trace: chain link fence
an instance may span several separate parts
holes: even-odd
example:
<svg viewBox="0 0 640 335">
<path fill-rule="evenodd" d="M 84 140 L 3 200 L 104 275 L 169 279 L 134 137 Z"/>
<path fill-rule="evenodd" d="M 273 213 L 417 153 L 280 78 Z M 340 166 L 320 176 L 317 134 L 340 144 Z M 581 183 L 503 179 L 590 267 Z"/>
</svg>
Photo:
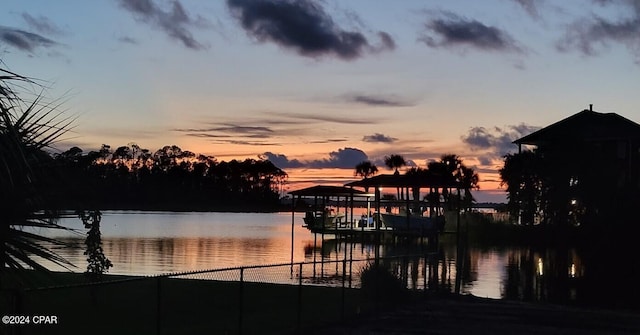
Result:
<svg viewBox="0 0 640 335">
<path fill-rule="evenodd" d="M 185 334 L 189 333 L 226 334 L 295 334 L 375 312 L 396 302 L 395 296 L 409 290 L 450 289 L 450 282 L 447 278 L 447 263 L 435 257 L 422 255 L 374 259 L 323 261 L 251 266 L 177 273 L 151 277 L 104 276 L 115 280 L 96 283 L 79 283 L 62 286 L 21 289 L 3 289 L 0 294 L 2 316 L 30 317 L 30 324 L 2 324 L 0 330 L 8 334 L 74 334 L 82 332 L 96 334 Z M 394 285 L 378 274 L 364 283 L 364 273 L 374 268 L 380 268 L 403 287 L 403 291 L 394 291 Z M 55 323 L 34 322 L 34 318 L 41 316 L 55 317 Z M 81 281 L 82 274 L 55 275 L 71 277 L 66 282 Z"/>
</svg>

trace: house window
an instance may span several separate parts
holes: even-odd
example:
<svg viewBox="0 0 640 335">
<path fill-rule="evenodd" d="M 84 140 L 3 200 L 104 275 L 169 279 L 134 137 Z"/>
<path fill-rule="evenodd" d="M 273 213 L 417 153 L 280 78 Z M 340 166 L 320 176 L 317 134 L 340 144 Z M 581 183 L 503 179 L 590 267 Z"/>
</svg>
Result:
<svg viewBox="0 0 640 335">
<path fill-rule="evenodd" d="M 577 186 L 578 184 L 578 178 L 574 176 L 569 179 L 569 185 L 570 187 Z"/>
</svg>

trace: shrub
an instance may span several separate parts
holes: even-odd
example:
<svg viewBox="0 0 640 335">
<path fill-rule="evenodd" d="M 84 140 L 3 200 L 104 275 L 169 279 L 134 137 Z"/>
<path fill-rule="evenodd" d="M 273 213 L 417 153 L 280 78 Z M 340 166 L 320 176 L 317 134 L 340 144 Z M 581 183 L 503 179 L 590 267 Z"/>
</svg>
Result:
<svg viewBox="0 0 640 335">
<path fill-rule="evenodd" d="M 405 299 L 407 295 L 406 287 L 400 278 L 394 274 L 387 268 L 380 264 L 370 263 L 362 269 L 360 273 L 361 281 L 361 288 L 365 298 L 378 302 L 389 304 L 395 304 Z"/>
</svg>

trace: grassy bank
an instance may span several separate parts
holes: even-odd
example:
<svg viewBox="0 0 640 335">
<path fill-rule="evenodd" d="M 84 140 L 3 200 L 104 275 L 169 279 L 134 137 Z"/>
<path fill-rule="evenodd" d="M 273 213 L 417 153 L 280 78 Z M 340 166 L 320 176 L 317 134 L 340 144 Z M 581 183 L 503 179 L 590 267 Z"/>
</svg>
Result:
<svg viewBox="0 0 640 335">
<path fill-rule="evenodd" d="M 306 329 L 338 322 L 373 310 L 374 305 L 357 289 L 286 285 L 247 282 L 115 276 L 105 276 L 110 281 L 97 284 L 89 284 L 81 274 L 57 273 L 47 277 L 36 273 L 22 274 L 20 280 L 28 280 L 30 286 L 69 285 L 46 289 L 16 290 L 16 283 L 11 276 L 3 275 L 3 289 L 0 298 L 0 314 L 5 315 L 43 315 L 56 316 L 58 322 L 54 325 L 42 325 L 0 326 L 4 332 L 19 329 L 20 334 L 75 334 L 85 332 L 95 334 L 178 334 L 192 333 L 227 334 L 273 334 L 294 333 L 298 328 Z"/>
</svg>

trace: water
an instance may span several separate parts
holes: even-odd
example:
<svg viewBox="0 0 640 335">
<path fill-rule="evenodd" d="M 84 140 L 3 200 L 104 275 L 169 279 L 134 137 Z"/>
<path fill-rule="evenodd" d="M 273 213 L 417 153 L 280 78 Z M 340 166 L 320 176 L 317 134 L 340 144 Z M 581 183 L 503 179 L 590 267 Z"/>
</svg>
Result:
<svg viewBox="0 0 640 335">
<path fill-rule="evenodd" d="M 301 226 L 303 213 L 293 213 L 293 244 L 292 239 L 292 213 L 228 213 L 107 211 L 103 213 L 101 228 L 104 252 L 114 265 L 109 274 L 147 275 L 244 266 L 296 262 L 310 262 L 324 260 L 359 259 L 373 258 L 376 253 L 376 246 L 368 243 L 337 241 L 328 237 L 315 236 Z M 556 292 L 550 282 L 554 277 L 566 278 L 568 282 L 580 278 L 583 272 L 583 264 L 573 249 L 567 249 L 561 263 L 550 251 L 514 247 L 506 248 L 481 248 L 468 247 L 459 251 L 453 238 L 445 236 L 437 248 L 428 249 L 423 245 L 382 245 L 377 248 L 382 257 L 392 257 L 418 253 L 419 257 L 400 258 L 390 261 L 391 268 L 406 281 L 409 287 L 424 288 L 441 287 L 482 297 L 528 300 L 545 300 Z M 83 273 L 86 266 L 83 245 L 86 230 L 78 218 L 61 219 L 61 224 L 76 231 L 42 230 L 37 233 L 64 240 L 77 246 L 76 248 L 62 248 L 55 250 L 76 265 L 72 270 Z M 570 299 L 576 293 L 570 284 L 562 294 Z M 53 269 L 58 269 L 54 265 L 48 264 Z"/>
<path fill-rule="evenodd" d="M 115 274 L 148 275 L 250 265 L 284 263 L 291 261 L 291 213 L 226 213 L 107 211 L 102 216 L 101 229 L 104 253 L 115 264 L 108 273 Z M 79 248 L 60 248 L 57 252 L 78 265 L 77 271 L 83 271 L 86 264 L 83 247 L 86 230 L 78 218 L 65 218 L 59 223 L 78 232 L 42 229 L 39 233 L 75 244 Z M 299 223 L 294 228 L 294 262 L 304 261 L 304 243 L 308 242 L 310 234 Z M 296 214 L 295 223 L 303 222 L 301 218 Z"/>
</svg>

